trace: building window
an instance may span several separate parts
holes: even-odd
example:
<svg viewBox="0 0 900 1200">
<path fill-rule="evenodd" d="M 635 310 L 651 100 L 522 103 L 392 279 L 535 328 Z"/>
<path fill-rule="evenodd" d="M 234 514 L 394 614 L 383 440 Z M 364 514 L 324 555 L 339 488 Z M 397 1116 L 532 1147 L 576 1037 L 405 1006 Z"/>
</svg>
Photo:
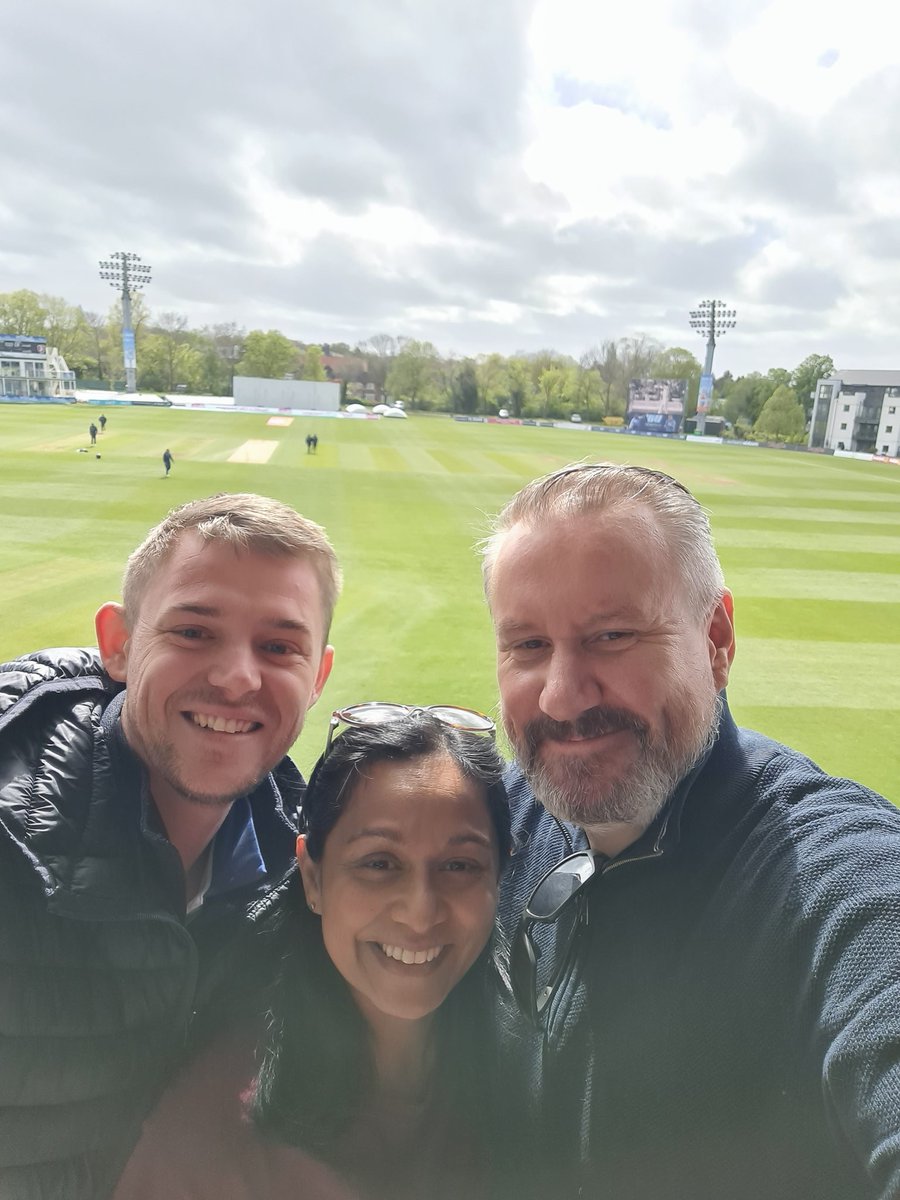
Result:
<svg viewBox="0 0 900 1200">
<path fill-rule="evenodd" d="M 888 411 L 889 415 L 894 415 L 896 411 L 896 406 L 889 406 Z"/>
<path fill-rule="evenodd" d="M 847 429 L 847 423 L 841 423 L 840 428 L 843 431 Z"/>
<path fill-rule="evenodd" d="M 850 405 L 846 403 L 843 407 L 843 411 L 845 412 L 849 412 L 850 410 Z"/>
<path fill-rule="evenodd" d="M 882 448 L 882 453 L 886 455 L 889 453 L 889 449 L 888 445 L 883 445 Z"/>
<path fill-rule="evenodd" d="M 889 434 L 893 432 L 893 426 L 886 426 L 885 429 L 885 434 Z"/>
</svg>

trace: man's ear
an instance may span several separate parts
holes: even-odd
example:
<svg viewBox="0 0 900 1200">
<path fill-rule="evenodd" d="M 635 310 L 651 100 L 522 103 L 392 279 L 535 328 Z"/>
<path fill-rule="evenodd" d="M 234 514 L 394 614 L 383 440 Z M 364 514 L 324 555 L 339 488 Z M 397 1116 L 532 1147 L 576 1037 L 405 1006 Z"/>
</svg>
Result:
<svg viewBox="0 0 900 1200">
<path fill-rule="evenodd" d="M 310 701 L 307 707 L 311 708 L 318 700 L 332 670 L 334 658 L 334 648 L 329 644 L 324 647 Z"/>
<path fill-rule="evenodd" d="M 307 903 L 313 912 L 320 913 L 320 865 L 312 860 L 307 850 L 305 834 L 297 837 L 296 850 L 297 858 Z"/>
<path fill-rule="evenodd" d="M 128 645 L 130 633 L 125 620 L 124 609 L 119 603 L 107 602 L 97 611 L 95 618 L 95 627 L 97 642 L 104 667 L 110 677 L 119 682 L 126 682 L 128 653 Z"/>
<path fill-rule="evenodd" d="M 730 668 L 735 654 L 734 615 L 733 595 L 726 588 L 710 619 L 708 634 L 710 661 L 716 688 L 719 692 L 727 685 Z"/>
</svg>

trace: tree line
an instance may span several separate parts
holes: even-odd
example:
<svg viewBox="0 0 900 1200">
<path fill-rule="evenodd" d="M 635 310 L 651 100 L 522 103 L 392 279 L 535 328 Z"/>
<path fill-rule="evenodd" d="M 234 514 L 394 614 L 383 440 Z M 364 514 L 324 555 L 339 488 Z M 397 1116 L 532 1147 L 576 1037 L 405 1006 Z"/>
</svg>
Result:
<svg viewBox="0 0 900 1200">
<path fill-rule="evenodd" d="M 643 378 L 683 380 L 686 384 L 688 417 L 695 412 L 701 365 L 694 353 L 682 347 L 668 347 L 644 334 L 601 341 L 576 358 L 549 349 L 506 356 L 495 353 L 474 357 L 442 356 L 431 342 L 377 333 L 361 343 L 309 344 L 288 338 L 279 331 L 246 330 L 231 322 L 191 328 L 186 317 L 178 312 L 151 312 L 140 294 L 131 303 L 138 365 L 137 384 L 140 391 L 231 395 L 235 375 L 316 380 L 336 378 L 342 383 L 342 400 L 357 395 L 377 402 L 389 397 L 413 409 L 456 412 L 471 415 L 493 415 L 502 410 L 517 418 L 567 419 L 576 413 L 585 421 L 621 422 L 626 415 L 629 380 Z M 0 333 L 42 336 L 63 355 L 82 386 L 123 387 L 121 303 L 117 301 L 105 316 L 67 303 L 63 298 L 22 290 L 0 295 Z M 803 440 L 816 383 L 834 369 L 830 356 L 811 354 L 792 370 L 777 368 L 736 377 L 726 370 L 715 384 L 711 413 L 723 417 L 737 436 Z"/>
</svg>

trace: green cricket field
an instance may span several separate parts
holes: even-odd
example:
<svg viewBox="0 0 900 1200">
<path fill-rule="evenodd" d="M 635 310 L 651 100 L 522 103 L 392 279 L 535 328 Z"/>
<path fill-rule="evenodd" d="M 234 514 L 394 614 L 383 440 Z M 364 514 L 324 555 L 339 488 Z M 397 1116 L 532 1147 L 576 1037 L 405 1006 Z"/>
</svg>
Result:
<svg viewBox="0 0 900 1200">
<path fill-rule="evenodd" d="M 219 491 L 256 491 L 279 498 L 325 526 L 342 560 L 346 581 L 332 636 L 337 652 L 334 672 L 294 754 L 307 770 L 322 746 L 331 709 L 367 699 L 453 703 L 496 712 L 493 644 L 474 544 L 485 533 L 488 519 L 526 481 L 573 460 L 607 459 L 661 468 L 685 482 L 709 511 L 727 582 L 735 595 L 738 650 L 728 694 L 736 719 L 801 749 L 833 773 L 858 779 L 900 803 L 900 468 L 886 464 L 737 446 L 700 444 L 564 429 L 456 422 L 446 416 L 413 416 L 407 421 L 295 417 L 289 425 L 271 425 L 267 415 L 156 408 L 0 405 L 0 438 L 5 466 L 0 481 L 0 588 L 5 616 L 0 635 L 0 660 L 53 644 L 94 644 L 93 612 L 105 599 L 118 599 L 122 568 L 129 552 L 173 505 Z M 88 426 L 104 410 L 109 421 L 95 448 L 89 445 Z M 175 460 L 166 479 L 161 455 L 168 447 Z M 306 434 L 319 435 L 318 453 L 307 454 Z"/>
</svg>

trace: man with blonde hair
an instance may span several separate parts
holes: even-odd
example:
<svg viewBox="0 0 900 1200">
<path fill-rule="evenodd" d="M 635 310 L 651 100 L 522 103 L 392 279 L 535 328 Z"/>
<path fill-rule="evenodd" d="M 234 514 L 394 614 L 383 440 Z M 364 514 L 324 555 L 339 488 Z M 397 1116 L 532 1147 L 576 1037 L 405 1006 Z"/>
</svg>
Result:
<svg viewBox="0 0 900 1200">
<path fill-rule="evenodd" d="M 890 803 L 855 783 L 830 777 L 801 754 L 733 723 L 724 694 L 735 649 L 732 594 L 726 589 L 705 512 L 682 484 L 656 470 L 602 463 L 572 465 L 528 485 L 505 506 L 484 549 L 484 582 L 496 633 L 502 717 L 518 762 L 508 780 L 519 851 L 504 877 L 501 913 L 512 943 L 511 976 L 517 1002 L 536 1030 L 534 1041 L 516 1035 L 508 1057 L 510 1105 L 535 1098 L 530 1112 L 517 1112 L 521 1176 L 538 1196 L 651 1200 L 859 1200 L 900 1196 L 900 815 Z"/>
<path fill-rule="evenodd" d="M 324 531 L 283 503 L 255 495 L 219 495 L 178 507 L 156 526 L 128 560 L 120 603 L 103 604 L 95 617 L 99 650 L 45 650 L 0 666 L 0 1170 L 0 1195 L 6 1200 L 100 1200 L 110 1193 L 147 1109 L 178 1060 L 191 1024 L 202 1010 L 251 902 L 286 871 L 293 859 L 302 779 L 287 754 L 328 677 L 334 656 L 327 637 L 341 582 L 340 569 Z"/>
</svg>

